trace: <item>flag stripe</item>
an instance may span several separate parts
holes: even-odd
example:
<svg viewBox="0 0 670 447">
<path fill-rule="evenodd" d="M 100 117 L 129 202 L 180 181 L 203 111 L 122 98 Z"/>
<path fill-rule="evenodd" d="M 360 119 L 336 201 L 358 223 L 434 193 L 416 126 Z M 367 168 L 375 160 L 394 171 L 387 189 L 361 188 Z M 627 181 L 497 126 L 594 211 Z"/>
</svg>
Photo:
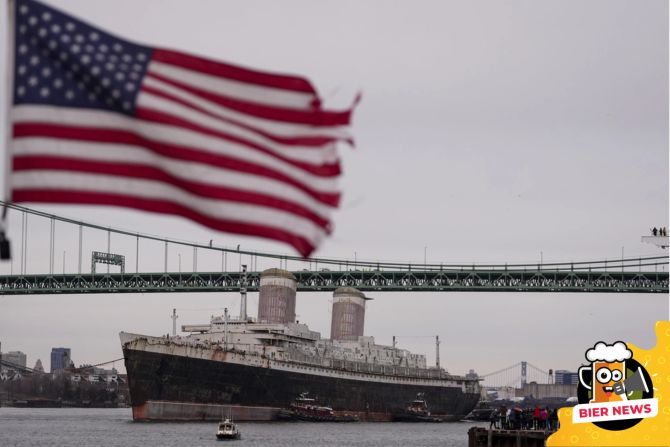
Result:
<svg viewBox="0 0 670 447">
<path fill-rule="evenodd" d="M 151 59 L 161 62 L 184 68 L 209 74 L 223 78 L 232 79 L 246 83 L 292 91 L 312 94 L 316 100 L 317 97 L 316 91 L 309 81 L 301 77 L 279 74 L 272 74 L 244 68 L 176 51 L 164 49 L 155 48 Z"/>
<path fill-rule="evenodd" d="M 247 102 L 271 105 L 281 107 L 305 109 L 311 107 L 315 98 L 314 94 L 251 84 L 233 79 L 210 75 L 210 74 L 163 63 L 153 58 L 149 66 L 151 72 L 168 78 L 181 80 L 191 85 L 196 85 L 205 90 Z"/>
<path fill-rule="evenodd" d="M 21 122 L 72 125 L 78 128 L 87 128 L 126 129 L 150 139 L 168 144 L 180 144 L 184 146 L 234 157 L 277 170 L 310 185 L 315 189 L 320 190 L 332 188 L 336 175 L 324 176 L 303 170 L 293 164 L 286 163 L 282 160 L 272 155 L 236 142 L 222 139 L 217 136 L 180 126 L 173 126 L 168 123 L 134 119 L 106 111 L 96 111 L 37 105 L 22 105 L 13 107 L 13 120 L 16 124 Z M 339 165 L 330 165 L 335 169 L 339 170 Z"/>
<path fill-rule="evenodd" d="M 184 90 L 195 95 L 227 108 L 256 117 L 282 122 L 303 124 L 328 127 L 329 126 L 343 126 L 349 123 L 351 114 L 350 110 L 340 112 L 328 111 L 321 109 L 307 110 L 283 108 L 269 105 L 264 105 L 241 101 L 221 95 L 209 92 L 200 88 L 190 85 L 180 80 L 172 79 L 154 72 L 148 71 L 146 76 L 157 79 Z"/>
<path fill-rule="evenodd" d="M 138 118 L 154 120 L 144 113 L 149 110 L 157 112 L 162 118 L 158 118 L 159 122 L 167 123 L 206 134 L 216 136 L 225 140 L 245 146 L 252 150 L 261 152 L 277 158 L 282 161 L 317 175 L 336 175 L 339 170 L 339 162 L 333 143 L 319 149 L 293 146 L 288 147 L 264 138 L 233 125 L 223 122 L 215 117 L 148 92 L 142 91 L 138 100 Z"/>
<path fill-rule="evenodd" d="M 14 171 L 13 178 L 14 190 L 34 189 L 59 191 L 64 190 L 106 194 L 117 194 L 142 200 L 170 201 L 201 214 L 216 219 L 221 219 L 280 228 L 292 233 L 301 235 L 314 244 L 326 235 L 327 231 L 307 219 L 282 210 L 260 207 L 256 205 L 202 197 L 165 183 L 146 179 L 131 178 L 81 172 L 64 172 L 51 170 Z"/>
<path fill-rule="evenodd" d="M 327 230 L 329 222 L 303 207 L 282 199 L 238 189 L 224 187 L 187 180 L 158 168 L 139 164 L 117 162 L 113 163 L 54 156 L 15 156 L 13 160 L 13 171 L 38 170 L 48 170 L 105 174 L 111 176 L 146 179 L 166 183 L 196 195 L 213 199 L 220 199 L 235 202 L 252 204 L 285 211 L 310 220 L 319 226 Z"/>
<path fill-rule="evenodd" d="M 229 109 L 218 104 L 192 94 L 187 91 L 173 85 L 166 83 L 155 78 L 145 77 L 141 87 L 149 86 L 187 101 L 192 104 L 196 104 L 220 116 L 242 123 L 251 127 L 260 129 L 278 137 L 318 137 L 329 138 L 339 141 L 348 141 L 352 139 L 347 126 L 335 126 L 321 127 L 308 124 L 293 123 L 289 123 L 260 118 L 252 116 Z"/>
<path fill-rule="evenodd" d="M 184 106 L 201 112 L 227 123 L 257 134 L 275 142 L 283 144 L 288 150 L 293 146 L 302 146 L 318 148 L 329 143 L 340 141 L 351 142 L 351 137 L 343 131 L 337 131 L 341 128 L 329 128 L 322 129 L 311 126 L 287 125 L 267 120 L 262 120 L 232 111 L 174 87 L 154 79 L 146 78 L 142 86 L 142 92 L 171 100 Z M 328 133 L 330 129 L 336 131 Z"/>
<path fill-rule="evenodd" d="M 277 179 L 282 179 L 313 194 L 326 193 L 333 193 L 338 190 L 336 177 L 322 177 L 313 175 L 258 151 L 249 150 L 244 146 L 226 142 L 220 139 L 185 129 L 157 123 L 146 122 L 105 111 L 93 111 L 45 106 L 22 105 L 13 108 L 14 131 L 16 136 L 53 136 L 61 138 L 90 139 L 94 141 L 104 141 L 104 138 L 110 138 L 110 142 L 136 144 L 151 148 L 166 148 L 175 158 L 183 158 L 187 154 L 204 163 L 216 163 L 220 156 L 225 163 L 236 161 L 249 164 L 252 169 L 258 169 L 257 175 L 263 173 Z"/>
<path fill-rule="evenodd" d="M 65 140 L 59 141 L 50 138 L 24 137 L 15 140 L 13 144 L 13 156 L 52 156 L 109 163 L 127 163 L 155 167 L 171 175 L 190 182 L 195 182 L 267 196 L 272 199 L 290 202 L 295 206 L 305 208 L 307 213 L 312 213 L 325 221 L 329 219 L 333 207 L 322 204 L 299 189 L 285 183 L 264 177 L 186 160 L 176 160 L 165 157 L 157 157 L 152 151 L 142 147 L 128 144 L 97 143 L 86 141 Z"/>
<path fill-rule="evenodd" d="M 284 242 L 290 244 L 303 256 L 307 257 L 314 249 L 316 245 L 304 237 L 281 229 L 260 224 L 254 224 L 226 219 L 216 219 L 193 210 L 180 204 L 165 200 L 146 199 L 110 193 L 95 193 L 66 189 L 56 190 L 31 188 L 33 189 L 14 189 L 11 200 L 18 202 L 53 203 L 121 206 L 140 210 L 181 216 L 189 219 L 216 230 L 248 236 L 257 236 Z"/>
<path fill-rule="evenodd" d="M 14 125 L 14 138 L 41 136 L 65 141 L 70 140 L 103 143 L 128 144 L 144 147 L 161 156 L 179 160 L 192 161 L 204 164 L 238 171 L 257 176 L 261 176 L 280 181 L 299 189 L 325 205 L 338 206 L 340 196 L 333 187 L 319 191 L 312 187 L 314 182 L 309 186 L 293 177 L 267 167 L 224 155 L 191 149 L 190 147 L 164 143 L 148 139 L 131 132 L 120 130 L 98 129 L 86 127 L 64 126 L 41 124 L 24 123 Z"/>
<path fill-rule="evenodd" d="M 226 143 L 230 143 L 250 149 L 277 160 L 300 170 L 306 173 L 321 177 L 337 177 L 341 172 L 339 163 L 333 163 L 316 166 L 293 160 L 288 159 L 286 156 L 278 154 L 265 147 L 215 129 L 201 125 L 186 119 L 151 108 L 140 106 L 136 112 L 138 118 L 145 121 L 188 130 L 203 135 L 216 138 Z"/>
</svg>

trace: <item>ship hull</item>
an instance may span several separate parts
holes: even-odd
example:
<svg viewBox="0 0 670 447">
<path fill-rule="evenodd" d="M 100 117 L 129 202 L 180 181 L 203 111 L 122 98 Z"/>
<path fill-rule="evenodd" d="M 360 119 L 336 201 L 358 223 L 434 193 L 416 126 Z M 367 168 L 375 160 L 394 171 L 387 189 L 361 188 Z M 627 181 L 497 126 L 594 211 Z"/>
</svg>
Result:
<svg viewBox="0 0 670 447">
<path fill-rule="evenodd" d="M 316 369 L 306 365 L 297 372 L 274 368 L 269 360 L 253 364 L 227 361 L 226 353 L 216 359 L 177 355 L 172 352 L 154 352 L 123 346 L 134 420 L 218 420 L 224 415 L 231 415 L 236 420 L 275 420 L 280 409 L 288 406 L 296 397 L 305 392 L 318 398 L 320 402 L 333 408 L 336 414 L 357 415 L 362 421 L 391 421 L 396 414 L 403 412 L 408 402 L 412 401 L 419 393 L 423 393 L 432 413 L 446 421 L 459 420 L 474 408 L 480 397 L 478 390 L 466 391 L 462 381 L 460 386 L 439 386 L 434 380 L 424 386 L 419 379 L 412 383 L 393 383 L 394 379 L 386 376 L 377 381 L 374 377 L 360 375 L 360 379 L 347 377 L 346 373 L 334 371 L 332 375 L 315 373 Z"/>
</svg>

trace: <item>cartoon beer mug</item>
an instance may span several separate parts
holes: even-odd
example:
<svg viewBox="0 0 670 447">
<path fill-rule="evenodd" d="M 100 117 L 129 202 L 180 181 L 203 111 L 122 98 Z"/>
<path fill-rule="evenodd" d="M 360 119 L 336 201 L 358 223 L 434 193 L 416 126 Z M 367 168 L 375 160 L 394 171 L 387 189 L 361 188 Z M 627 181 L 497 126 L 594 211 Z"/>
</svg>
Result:
<svg viewBox="0 0 670 447">
<path fill-rule="evenodd" d="M 578 371 L 580 384 L 592 392 L 591 403 L 598 402 L 607 402 L 627 400 L 625 394 L 621 392 L 621 383 L 626 377 L 626 371 L 625 360 L 632 358 L 632 352 L 629 350 L 624 342 L 619 341 L 612 345 L 608 345 L 603 342 L 599 342 L 592 348 L 586 351 L 585 356 L 592 365 L 580 367 Z M 588 373 L 592 376 L 591 384 L 590 386 L 584 378 L 584 373 Z"/>
</svg>

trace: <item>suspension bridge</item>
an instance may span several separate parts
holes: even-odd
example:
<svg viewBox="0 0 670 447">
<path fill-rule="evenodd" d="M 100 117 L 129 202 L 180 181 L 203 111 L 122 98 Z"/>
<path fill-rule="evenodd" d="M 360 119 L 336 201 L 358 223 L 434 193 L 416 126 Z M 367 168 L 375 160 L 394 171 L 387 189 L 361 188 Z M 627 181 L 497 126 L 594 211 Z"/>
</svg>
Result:
<svg viewBox="0 0 670 447">
<path fill-rule="evenodd" d="M 323 292 L 346 286 L 368 291 L 455 292 L 553 292 L 668 293 L 668 255 L 591 261 L 514 264 L 485 264 L 376 262 L 330 258 L 305 259 L 301 257 L 244 250 L 208 244 L 170 239 L 102 226 L 71 219 L 5 202 L 6 207 L 21 213 L 21 238 L 19 252 L 19 274 L 0 275 L 0 295 L 43 294 L 185 292 L 236 292 L 244 283 L 248 291 L 257 291 L 260 283 L 259 259 L 270 266 L 288 269 L 295 275 L 300 292 Z M 28 218 L 49 221 L 49 236 L 48 273 L 28 273 Z M 63 273 L 55 273 L 56 222 L 78 229 L 78 260 L 76 272 L 66 272 L 63 260 Z M 91 252 L 91 272 L 82 271 L 84 257 L 83 248 L 84 230 L 107 233 L 107 250 Z M 193 267 L 191 272 L 181 272 L 181 254 L 178 272 L 168 270 L 168 259 L 174 246 L 193 251 Z M 204 253 L 220 253 L 221 271 L 199 271 L 198 260 Z M 153 259 L 163 256 L 163 271 L 144 272 L 139 269 L 141 255 Z M 111 234 L 128 239 L 121 253 L 112 253 Z M 149 242 L 162 245 L 162 254 L 143 252 Z M 239 266 L 232 272 L 228 267 L 228 256 L 239 257 Z M 129 271 L 126 259 L 131 259 L 133 254 L 135 263 L 134 271 Z M 243 258 L 251 268 L 249 272 L 240 272 Z M 106 265 L 106 272 L 95 271 L 98 263 Z M 119 273 L 111 273 L 110 268 L 119 269 Z M 134 245 L 134 251 L 126 248 Z"/>
<path fill-rule="evenodd" d="M 524 384 L 534 382 L 541 384 L 552 384 L 554 379 L 552 370 L 546 371 L 525 361 L 521 361 L 514 364 L 486 374 L 478 375 L 482 379 L 482 385 L 492 388 L 522 388 Z"/>
</svg>

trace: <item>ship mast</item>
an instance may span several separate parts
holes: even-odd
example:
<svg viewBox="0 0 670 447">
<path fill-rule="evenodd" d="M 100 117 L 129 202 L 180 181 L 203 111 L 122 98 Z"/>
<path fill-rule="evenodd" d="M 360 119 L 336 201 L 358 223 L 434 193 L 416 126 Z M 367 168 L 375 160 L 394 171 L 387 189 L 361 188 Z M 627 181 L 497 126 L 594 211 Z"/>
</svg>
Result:
<svg viewBox="0 0 670 447">
<path fill-rule="evenodd" d="M 440 367 L 440 350 L 439 348 L 440 344 L 439 335 L 437 335 L 436 338 L 436 366 L 438 370 Z"/>
<path fill-rule="evenodd" d="M 173 323 L 172 334 L 174 336 L 176 336 L 176 322 L 178 317 L 176 313 L 176 309 L 174 307 L 173 309 L 173 313 L 171 317 Z"/>
<path fill-rule="evenodd" d="M 240 321 L 247 321 L 247 265 L 243 264 L 242 267 L 242 277 L 240 287 L 241 300 L 240 309 Z"/>
<path fill-rule="evenodd" d="M 224 351 L 227 351 L 228 337 L 228 309 L 224 307 Z"/>
</svg>

